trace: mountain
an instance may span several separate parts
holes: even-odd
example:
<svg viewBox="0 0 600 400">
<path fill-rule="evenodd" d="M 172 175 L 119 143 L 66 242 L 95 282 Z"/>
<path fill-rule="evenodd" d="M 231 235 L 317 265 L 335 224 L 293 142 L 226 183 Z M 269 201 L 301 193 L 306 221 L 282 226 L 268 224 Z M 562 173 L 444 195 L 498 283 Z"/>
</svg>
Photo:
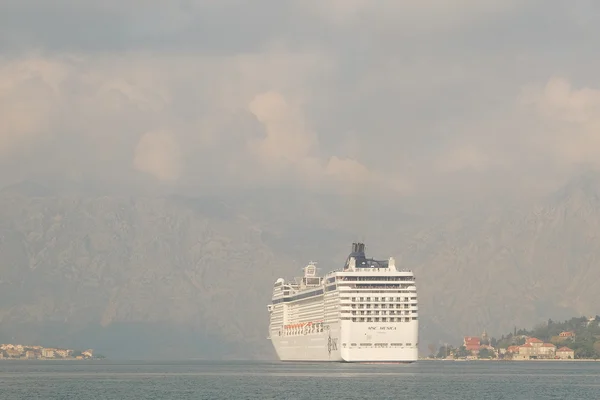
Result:
<svg viewBox="0 0 600 400">
<path fill-rule="evenodd" d="M 345 259 L 353 236 L 344 224 L 344 205 L 335 198 L 304 196 L 300 193 L 275 194 L 263 191 L 218 197 L 210 194 L 197 198 L 170 196 L 160 198 L 104 196 L 84 192 L 51 190 L 42 185 L 26 182 L 0 190 L 0 341 L 40 344 L 48 346 L 91 348 L 109 357 L 156 358 L 273 357 L 272 345 L 266 340 L 267 310 L 273 283 L 279 276 L 292 277 L 311 259 L 319 259 L 325 269 L 334 268 Z"/>
<path fill-rule="evenodd" d="M 445 328 L 445 338 L 454 339 L 464 335 L 477 335 L 485 329 L 492 333 L 504 332 L 514 327 L 528 327 L 532 321 L 545 322 L 548 318 L 559 319 L 577 315 L 596 315 L 600 307 L 600 298 L 597 294 L 597 283 L 600 279 L 600 179 L 597 174 L 589 173 L 575 179 L 537 204 L 513 209 L 485 210 L 474 209 L 470 213 L 457 216 L 417 233 L 402 251 L 408 264 L 413 266 L 421 283 L 420 300 L 421 315 L 427 315 L 437 326 Z"/>
<path fill-rule="evenodd" d="M 243 346 L 243 342 L 264 343 L 264 326 L 267 322 L 265 307 L 270 297 L 269 290 L 276 276 L 276 266 L 288 263 L 285 257 L 277 258 L 262 240 L 260 227 L 220 202 L 196 200 L 104 197 L 99 198 L 21 195 L 11 190 L 0 194 L 0 339 L 49 345 L 93 347 L 111 355 L 124 351 L 134 358 L 149 355 L 160 357 L 212 356 L 216 347 L 223 356 L 252 356 L 261 352 L 261 347 Z"/>
<path fill-rule="evenodd" d="M 508 207 L 474 207 L 448 218 L 401 211 L 401 203 L 375 197 L 360 201 L 346 198 L 290 191 L 283 193 L 262 189 L 219 196 L 211 194 L 197 198 L 178 196 L 149 197 L 103 196 L 71 190 L 58 191 L 27 183 L 0 190 L 0 342 L 17 342 L 66 347 L 89 348 L 112 358 L 269 358 L 275 356 L 266 338 L 267 316 L 266 307 L 275 278 L 296 276 L 308 261 L 317 259 L 322 272 L 340 267 L 353 240 L 365 238 L 370 256 L 379 257 L 395 256 L 402 266 L 415 269 L 419 286 L 421 346 L 426 353 L 428 343 L 457 340 L 463 335 L 475 335 L 485 329 L 491 334 L 530 325 L 533 320 L 562 319 L 576 314 L 597 315 L 600 303 L 595 286 L 600 277 L 597 265 L 600 255 L 600 179 L 594 174 L 585 174 L 539 202 Z"/>
</svg>

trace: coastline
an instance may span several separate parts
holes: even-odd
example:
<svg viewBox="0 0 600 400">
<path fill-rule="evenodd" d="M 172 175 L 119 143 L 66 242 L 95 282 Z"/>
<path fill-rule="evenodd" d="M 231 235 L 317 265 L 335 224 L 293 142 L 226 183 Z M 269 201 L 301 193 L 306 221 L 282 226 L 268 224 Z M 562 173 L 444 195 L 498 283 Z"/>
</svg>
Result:
<svg viewBox="0 0 600 400">
<path fill-rule="evenodd" d="M 102 360 L 102 358 L 0 358 L 0 362 L 7 361 L 89 361 Z"/>
<path fill-rule="evenodd" d="M 522 360 L 516 359 L 515 360 L 509 359 L 445 359 L 425 358 L 421 358 L 417 361 L 423 361 L 446 362 L 600 362 L 600 359 L 527 359 L 529 360 L 521 359 Z"/>
</svg>

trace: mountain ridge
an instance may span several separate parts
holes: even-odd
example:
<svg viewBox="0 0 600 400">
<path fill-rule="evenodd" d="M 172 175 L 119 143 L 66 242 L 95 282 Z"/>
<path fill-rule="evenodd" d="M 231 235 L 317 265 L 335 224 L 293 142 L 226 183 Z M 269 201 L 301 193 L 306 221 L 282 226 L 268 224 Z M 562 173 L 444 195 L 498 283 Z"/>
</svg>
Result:
<svg viewBox="0 0 600 400">
<path fill-rule="evenodd" d="M 421 347 L 425 350 L 429 342 L 452 340 L 487 329 L 492 334 L 537 320 L 558 319 L 577 313 L 595 315 L 600 306 L 592 284 L 600 279 L 596 265 L 600 257 L 597 232 L 600 225 L 600 180 L 595 173 L 575 179 L 537 203 L 518 206 L 473 207 L 462 213 L 433 221 L 420 214 L 395 213 L 396 204 L 371 203 L 363 216 L 360 207 L 345 199 L 289 196 L 280 199 L 270 193 L 224 198 L 214 195 L 197 198 L 182 196 L 94 196 L 71 191 L 63 195 L 34 185 L 13 186 L 0 192 L 0 341 L 8 341 L 19 336 L 41 344 L 92 347 L 109 357 L 200 357 L 269 358 L 275 356 L 266 337 L 267 311 L 273 282 L 279 277 L 292 278 L 308 261 L 316 259 L 327 270 L 336 268 L 347 255 L 349 243 L 356 240 L 357 226 L 368 234 L 367 246 L 373 257 L 395 256 L 401 266 L 414 269 L 417 278 L 420 302 Z M 348 220 L 347 215 L 358 215 L 358 220 Z"/>
<path fill-rule="evenodd" d="M 600 188 L 600 181 L 595 173 L 572 181 L 532 206 L 492 213 L 478 218 L 471 226 L 463 222 L 469 218 L 461 218 L 418 233 L 415 238 L 429 238 L 427 242 L 414 240 L 405 252 L 422 280 L 444 279 L 449 288 L 441 295 L 426 292 L 421 299 L 422 308 L 441 309 L 449 307 L 465 307 L 469 312 L 453 315 L 453 322 L 443 316 L 438 319 L 442 325 L 452 327 L 453 336 L 475 334 L 484 330 L 501 332 L 514 324 L 521 327 L 533 319 L 565 318 L 573 314 L 594 315 L 600 307 L 600 302 L 594 294 L 593 282 L 600 279 L 600 273 L 594 266 L 600 257 L 600 246 L 597 239 L 600 222 L 600 202 L 595 194 Z M 455 267 L 450 274 L 443 264 Z M 482 285 L 475 291 L 474 285 Z"/>
</svg>

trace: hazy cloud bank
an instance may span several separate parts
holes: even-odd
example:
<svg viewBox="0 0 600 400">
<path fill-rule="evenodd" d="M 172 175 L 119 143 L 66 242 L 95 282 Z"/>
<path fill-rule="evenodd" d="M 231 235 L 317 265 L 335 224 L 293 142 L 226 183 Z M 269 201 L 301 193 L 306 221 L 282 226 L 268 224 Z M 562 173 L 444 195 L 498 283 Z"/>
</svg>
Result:
<svg viewBox="0 0 600 400">
<path fill-rule="evenodd" d="M 149 185 L 169 184 L 172 189 L 221 185 L 255 184 L 266 185 L 285 182 L 316 189 L 324 186 L 347 190 L 349 186 L 366 183 L 372 188 L 392 188 L 395 193 L 416 196 L 442 193 L 462 196 L 513 188 L 514 192 L 551 186 L 581 167 L 598 164 L 600 87 L 594 72 L 600 61 L 593 49 L 598 27 L 598 5 L 583 1 L 567 11 L 561 2 L 451 1 L 408 2 L 382 1 L 258 2 L 251 5 L 238 1 L 120 2 L 77 2 L 62 0 L 49 5 L 40 1 L 6 1 L 0 8 L 0 48 L 4 50 L 0 67 L 0 185 L 27 178 L 80 179 Z"/>
</svg>

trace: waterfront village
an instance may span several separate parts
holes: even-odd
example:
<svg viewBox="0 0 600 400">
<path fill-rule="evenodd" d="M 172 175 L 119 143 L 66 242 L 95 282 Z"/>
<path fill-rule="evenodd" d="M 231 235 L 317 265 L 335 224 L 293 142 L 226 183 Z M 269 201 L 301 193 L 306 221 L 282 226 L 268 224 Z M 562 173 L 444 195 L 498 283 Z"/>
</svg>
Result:
<svg viewBox="0 0 600 400">
<path fill-rule="evenodd" d="M 480 359 L 488 359 L 492 358 L 516 360 L 545 359 L 575 359 L 574 350 L 564 345 L 559 347 L 553 343 L 545 342 L 535 337 L 531 337 L 524 335 L 515 336 L 515 339 L 524 341 L 523 345 L 513 345 L 506 348 L 493 347 L 485 332 L 479 337 L 474 337 L 470 336 L 464 337 L 462 346 L 456 351 L 451 353 L 453 358 Z M 561 332 L 560 337 L 561 341 L 565 339 L 574 337 L 574 332 Z"/>
<path fill-rule="evenodd" d="M 90 349 L 83 351 L 59 348 L 47 348 L 37 345 L 5 344 L 0 344 L 0 359 L 40 359 L 44 360 L 57 359 L 79 360 L 96 358 L 93 354 L 93 350 Z"/>
<path fill-rule="evenodd" d="M 549 320 L 546 325 L 535 328 L 531 331 L 520 330 L 505 336 L 498 340 L 494 338 L 489 338 L 485 330 L 481 336 L 464 336 L 462 345 L 458 347 L 447 345 L 441 346 L 435 355 L 435 346 L 429 345 L 430 354 L 428 358 L 465 360 L 484 359 L 515 360 L 557 360 L 600 359 L 600 316 L 590 318 L 582 317 L 559 323 Z"/>
</svg>

